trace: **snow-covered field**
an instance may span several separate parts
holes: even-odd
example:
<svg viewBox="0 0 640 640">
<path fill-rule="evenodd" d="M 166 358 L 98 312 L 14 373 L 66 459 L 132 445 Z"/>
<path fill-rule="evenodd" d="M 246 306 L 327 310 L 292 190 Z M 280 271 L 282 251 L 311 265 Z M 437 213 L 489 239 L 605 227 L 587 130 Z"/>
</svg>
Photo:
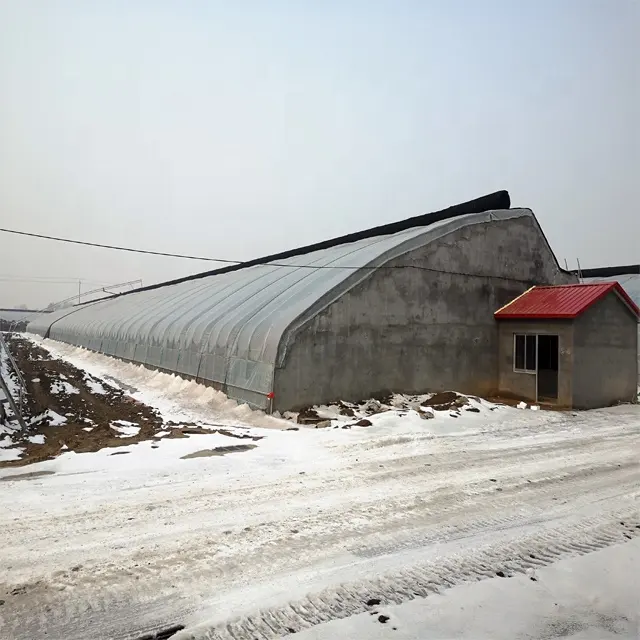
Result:
<svg viewBox="0 0 640 640">
<path fill-rule="evenodd" d="M 637 614 L 629 603 L 637 569 L 640 528 L 640 406 L 625 406 L 584 413 L 532 411 L 478 403 L 479 411 L 439 412 L 427 420 L 405 407 L 369 416 L 370 426 L 345 428 L 355 419 L 337 415 L 329 428 L 297 425 L 242 408 L 211 389 L 62 344 L 44 341 L 43 346 L 109 384 L 118 384 L 171 419 L 227 425 L 229 432 L 154 439 L 91 453 L 64 453 L 54 460 L 0 471 L 0 637 L 21 640 L 45 638 L 134 638 L 179 625 L 175 638 L 269 638 L 299 633 L 299 638 L 445 638 L 570 637 L 579 638 L 636 637 Z M 599 593 L 614 594 L 606 585 L 627 585 L 616 607 Z M 474 626 L 470 619 L 479 608 L 493 612 Z M 582 626 L 561 624 L 578 616 Z M 116 424 L 124 436 L 132 425 Z"/>
</svg>

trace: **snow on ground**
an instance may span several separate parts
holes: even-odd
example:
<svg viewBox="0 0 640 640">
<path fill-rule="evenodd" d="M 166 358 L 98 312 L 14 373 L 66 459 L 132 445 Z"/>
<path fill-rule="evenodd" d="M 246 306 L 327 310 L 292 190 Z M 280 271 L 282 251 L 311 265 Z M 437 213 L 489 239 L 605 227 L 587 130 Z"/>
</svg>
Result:
<svg viewBox="0 0 640 640">
<path fill-rule="evenodd" d="M 29 443 L 30 442 L 36 444 L 44 444 L 45 442 L 45 436 L 42 434 L 35 434 L 37 435 L 28 436 Z"/>
<path fill-rule="evenodd" d="M 62 379 L 53 381 L 50 388 L 50 392 L 55 395 L 63 393 L 69 395 L 76 394 L 80 393 L 79 389 Z"/>
<path fill-rule="evenodd" d="M 393 417 L 389 412 L 372 415 L 370 427 L 281 430 L 254 428 L 244 433 L 260 440 L 210 433 L 174 439 L 161 438 L 87 454 L 66 453 L 53 460 L 0 472 L 0 526 L 4 533 L 0 554 L 0 594 L 8 637 L 19 640 L 47 637 L 125 639 L 178 624 L 188 627 L 176 639 L 273 637 L 365 612 L 369 597 L 397 604 L 440 591 L 492 576 L 525 574 L 529 563 L 547 564 L 635 537 L 640 530 L 640 471 L 637 454 L 640 444 L 640 407 L 625 406 L 585 413 L 533 412 L 504 407 L 480 414 L 464 413 L 458 418 Z M 221 629 L 233 629 L 225 636 L 214 635 Z M 503 581 L 516 585 L 518 577 Z"/>
<path fill-rule="evenodd" d="M 246 428 L 152 440 L 81 454 L 68 451 L 53 460 L 0 471 L 0 597 L 6 635 L 14 640 L 41 638 L 136 638 L 177 625 L 186 626 L 174 640 L 277 637 L 296 632 L 325 634 L 316 637 L 414 637 L 421 616 L 427 628 L 447 630 L 455 621 L 457 611 L 477 601 L 497 612 L 485 618 L 489 637 L 501 638 L 505 618 L 546 615 L 539 591 L 523 592 L 526 587 L 560 589 L 562 568 L 549 575 L 555 563 L 623 542 L 617 552 L 632 562 L 640 532 L 640 406 L 624 406 L 583 413 L 524 411 L 471 399 L 451 409 L 429 411 L 422 398 L 392 397 L 382 404 L 316 407 L 319 419 L 332 418 L 330 426 L 297 425 L 242 408 L 211 389 L 48 340 L 42 345 L 108 384 L 118 384 L 174 421 L 240 426 Z M 386 625 L 372 620 L 368 600 L 381 599 L 380 615 L 390 615 Z M 601 571 L 585 568 L 581 583 L 604 581 Z M 331 635 L 331 625 L 355 625 L 356 633 Z M 554 627 L 559 635 L 575 627 Z M 539 582 L 528 580 L 532 568 Z"/>
<path fill-rule="evenodd" d="M 140 429 L 139 425 L 135 423 L 123 420 L 116 420 L 110 424 L 112 429 L 120 434 L 118 437 L 123 438 L 135 436 L 139 433 Z"/>
<path fill-rule="evenodd" d="M 3 445 L 0 449 L 0 461 L 7 461 L 18 460 L 25 449 L 19 447 L 8 449 L 3 447 L 7 445 Z"/>
<path fill-rule="evenodd" d="M 39 423 L 45 421 L 47 422 L 49 426 L 59 426 L 64 424 L 67 422 L 67 418 L 59 414 L 51 409 L 47 409 L 46 411 L 38 415 L 31 418 L 30 423 L 31 424 Z"/>
<path fill-rule="evenodd" d="M 91 392 L 95 394 L 102 395 L 107 394 L 104 383 L 96 380 L 89 375 L 85 375 L 85 383 Z"/>
<path fill-rule="evenodd" d="M 433 639 L 494 640 L 569 638 L 575 640 L 634 640 L 640 637 L 640 538 L 624 544 L 613 546 L 581 557 L 561 560 L 556 564 L 508 579 L 496 578 L 458 587 L 426 598 L 420 598 L 398 605 L 370 605 L 370 611 L 341 620 L 335 620 L 286 637 L 292 640 L 333 640 L 337 638 L 351 638 L 413 640 Z"/>
<path fill-rule="evenodd" d="M 60 357 L 78 368 L 86 371 L 102 385 L 118 386 L 130 393 L 133 398 L 148 405 L 159 409 L 164 419 L 180 423 L 191 422 L 215 422 L 219 425 L 233 426 L 240 424 L 244 426 L 258 426 L 268 428 L 283 428 L 283 422 L 260 411 L 253 411 L 246 405 L 240 405 L 223 394 L 210 387 L 186 380 L 175 375 L 149 370 L 142 366 L 129 363 L 68 344 L 41 338 L 37 335 L 27 334 L 28 338 L 34 343 L 46 349 L 55 357 Z"/>
</svg>

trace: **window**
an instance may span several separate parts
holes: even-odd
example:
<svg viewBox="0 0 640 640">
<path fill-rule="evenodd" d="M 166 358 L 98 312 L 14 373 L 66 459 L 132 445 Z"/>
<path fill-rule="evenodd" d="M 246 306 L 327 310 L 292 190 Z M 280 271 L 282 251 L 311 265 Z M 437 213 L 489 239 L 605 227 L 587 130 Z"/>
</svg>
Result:
<svg viewBox="0 0 640 640">
<path fill-rule="evenodd" d="M 531 335 L 514 334 L 514 371 L 536 372 L 536 335 Z"/>
</svg>

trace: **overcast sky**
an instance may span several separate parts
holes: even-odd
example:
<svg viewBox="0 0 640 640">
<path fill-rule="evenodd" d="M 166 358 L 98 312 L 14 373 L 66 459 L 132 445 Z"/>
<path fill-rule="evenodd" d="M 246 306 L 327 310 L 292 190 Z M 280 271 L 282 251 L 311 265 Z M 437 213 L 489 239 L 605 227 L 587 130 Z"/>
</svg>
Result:
<svg viewBox="0 0 640 640">
<path fill-rule="evenodd" d="M 97 242 L 243 260 L 430 211 L 506 187 L 514 205 L 533 208 L 559 259 L 590 266 L 639 262 L 640 209 L 640 3 L 635 0 L 466 0 L 278 2 L 0 0 L 0 226 Z M 83 288 L 140 278 L 149 283 L 213 268 L 211 264 L 76 247 L 0 233 L 0 306 L 42 305 L 77 293 L 77 283 L 61 281 L 83 278 Z"/>
</svg>

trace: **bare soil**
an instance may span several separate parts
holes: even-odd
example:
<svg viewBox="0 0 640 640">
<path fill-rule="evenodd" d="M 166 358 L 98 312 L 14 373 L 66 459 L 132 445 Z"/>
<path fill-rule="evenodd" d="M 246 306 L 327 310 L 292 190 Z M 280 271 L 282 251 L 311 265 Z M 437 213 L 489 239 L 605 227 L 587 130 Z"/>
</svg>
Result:
<svg viewBox="0 0 640 640">
<path fill-rule="evenodd" d="M 11 434 L 14 446 L 25 449 L 20 459 L 0 462 L 0 467 L 21 466 L 53 458 L 67 451 L 80 453 L 97 451 L 108 447 L 120 447 L 151 439 L 160 431 L 165 432 L 164 438 L 187 437 L 191 434 L 208 434 L 217 432 L 228 436 L 257 440 L 261 437 L 238 433 L 223 429 L 205 429 L 196 425 L 180 424 L 164 420 L 155 409 L 132 398 L 128 393 L 135 391 L 114 380 L 110 383 L 96 378 L 63 360 L 52 358 L 48 351 L 13 333 L 6 341 L 24 378 L 27 389 L 24 405 L 24 413 L 28 428 L 25 432 Z M 125 421 L 141 427 L 136 435 L 123 437 L 111 426 L 118 421 Z M 52 411 L 66 419 L 65 424 L 57 425 L 46 411 Z M 29 436 L 44 435 L 44 444 L 32 443 Z M 95 384 L 100 384 L 105 393 L 95 393 Z"/>
<path fill-rule="evenodd" d="M 52 358 L 46 350 L 21 337 L 14 335 L 8 339 L 8 345 L 24 378 L 27 391 L 24 407 L 26 421 L 28 425 L 26 433 L 12 436 L 16 445 L 26 448 L 20 460 L 0 462 L 0 466 L 18 466 L 53 458 L 65 451 L 86 452 L 97 451 L 106 447 L 119 447 L 150 439 L 156 433 L 166 427 L 162 418 L 154 409 L 128 396 L 124 391 L 95 378 L 62 360 Z M 110 425 L 117 421 L 126 421 L 139 425 L 140 429 L 137 435 L 123 438 Z M 46 415 L 48 409 L 66 418 L 65 424 L 54 426 L 50 417 Z M 36 444 L 29 441 L 28 436 L 45 435 L 45 444 Z M 90 383 L 99 383 L 106 393 L 94 393 L 90 387 Z"/>
<path fill-rule="evenodd" d="M 156 409 L 136 400 L 128 394 L 137 391 L 114 379 L 107 381 L 95 377 L 63 360 L 52 358 L 49 352 L 18 335 L 14 334 L 7 337 L 7 343 L 23 376 L 27 390 L 24 404 L 25 420 L 28 426 L 26 432 L 11 434 L 14 446 L 24 449 L 20 460 L 0 461 L 0 468 L 21 466 L 54 458 L 67 451 L 81 453 L 92 452 L 111 447 L 120 447 L 152 439 L 161 430 L 164 438 L 183 438 L 192 435 L 218 433 L 231 437 L 256 441 L 262 437 L 229 430 L 220 425 L 210 425 L 206 428 L 193 424 L 165 421 Z M 140 427 L 137 435 L 122 437 L 111 425 L 122 420 Z M 65 424 L 57 425 L 46 411 L 52 411 L 66 419 Z M 44 444 L 32 443 L 29 436 L 44 435 Z M 100 385 L 105 393 L 95 393 L 95 384 Z M 117 451 L 110 455 L 121 455 L 129 452 Z"/>
</svg>

